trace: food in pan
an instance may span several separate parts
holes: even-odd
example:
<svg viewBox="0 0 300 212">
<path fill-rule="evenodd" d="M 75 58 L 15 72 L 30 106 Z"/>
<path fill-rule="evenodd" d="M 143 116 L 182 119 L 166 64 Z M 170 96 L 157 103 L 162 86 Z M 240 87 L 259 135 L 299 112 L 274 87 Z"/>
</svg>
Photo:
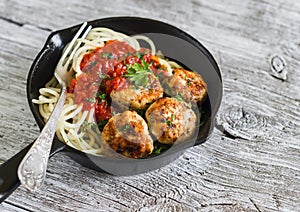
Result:
<svg viewBox="0 0 300 212">
<path fill-rule="evenodd" d="M 106 149 L 107 153 L 111 149 L 125 156 L 133 158 L 141 158 L 146 156 L 152 153 L 153 149 L 153 141 L 151 137 L 145 120 L 135 111 L 130 111 L 126 110 L 125 112 L 119 113 L 110 118 L 108 122 L 105 126 L 102 133 L 102 138 L 103 149 Z"/>
<path fill-rule="evenodd" d="M 188 102 L 196 102 L 204 100 L 207 93 L 206 89 L 207 91 L 206 84 L 201 76 L 197 72 L 193 72 L 178 68 L 180 69 L 175 69 L 173 70 L 173 74 L 171 77 L 167 78 L 162 82 L 165 86 L 165 91 L 168 95 L 173 96 L 177 95 L 179 93 L 184 100 Z"/>
<path fill-rule="evenodd" d="M 175 142 L 183 141 L 189 138 L 195 130 L 197 118 L 194 112 L 186 102 L 177 100 L 176 98 L 164 97 L 159 99 L 150 106 L 147 110 L 145 116 L 149 126 L 151 132 L 160 143 L 167 144 L 172 144 Z"/>
<path fill-rule="evenodd" d="M 195 132 L 200 116 L 199 111 L 195 108 L 197 102 L 201 102 L 206 98 L 207 88 L 205 82 L 199 74 L 185 69 L 174 61 L 169 60 L 156 51 L 155 45 L 147 36 L 130 36 L 105 28 L 93 28 L 88 34 L 86 38 L 76 40 L 79 46 L 74 55 L 69 55 L 65 62 L 67 67 L 64 71 L 68 86 L 67 98 L 61 115 L 58 121 L 56 133 L 59 139 L 72 147 L 87 153 L 104 156 L 113 151 L 130 158 L 142 158 L 159 154 L 177 142 L 183 142 L 191 137 Z M 54 108 L 60 93 L 59 86 L 54 77 L 41 89 L 39 98 L 32 101 L 38 105 L 40 113 L 46 122 Z M 140 47 L 139 40 L 147 41 L 149 48 Z"/>
</svg>

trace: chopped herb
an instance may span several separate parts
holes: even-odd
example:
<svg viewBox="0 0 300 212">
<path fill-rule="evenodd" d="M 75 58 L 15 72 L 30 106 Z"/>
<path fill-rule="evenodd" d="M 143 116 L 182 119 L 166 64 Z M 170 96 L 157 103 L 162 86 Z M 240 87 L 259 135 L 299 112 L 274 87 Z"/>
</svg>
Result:
<svg viewBox="0 0 300 212">
<path fill-rule="evenodd" d="M 166 120 L 166 122 L 169 127 L 173 127 L 173 125 L 171 121 L 170 120 Z"/>
<path fill-rule="evenodd" d="M 157 142 L 154 142 L 154 149 L 152 154 L 153 154 L 157 155 L 162 153 L 164 151 L 170 148 L 170 145 L 165 144 L 161 144 Z"/>
<path fill-rule="evenodd" d="M 136 58 L 137 56 L 140 60 L 142 56 L 140 52 L 136 52 L 135 54 Z"/>
<path fill-rule="evenodd" d="M 141 51 L 143 52 L 136 52 L 134 55 L 137 57 L 139 57 L 137 58 L 141 60 L 146 53 L 146 51 Z"/>
<path fill-rule="evenodd" d="M 99 83 L 97 82 L 93 82 L 92 85 L 99 86 Z"/>
<path fill-rule="evenodd" d="M 101 73 L 98 74 L 100 75 L 98 75 L 100 79 L 104 79 L 109 78 L 109 76 Z"/>
<path fill-rule="evenodd" d="M 130 56 L 131 54 L 132 53 L 128 52 L 124 55 L 125 58 L 126 56 L 126 58 Z M 125 63 L 124 62 L 124 64 L 125 64 Z"/>
<path fill-rule="evenodd" d="M 144 68 L 145 69 L 149 69 L 149 64 L 144 60 L 142 60 L 142 65 Z"/>
<path fill-rule="evenodd" d="M 81 126 L 80 130 L 83 132 L 84 132 L 88 131 L 92 129 L 92 126 L 93 128 L 95 124 L 90 122 L 84 121 Z"/>
<path fill-rule="evenodd" d="M 107 124 L 108 120 L 100 120 L 97 124 L 100 131 L 102 131 L 104 126 Z"/>
<path fill-rule="evenodd" d="M 165 148 L 166 147 L 162 146 L 160 147 L 156 149 L 155 149 L 153 153 L 156 154 L 160 154 Z"/>
<path fill-rule="evenodd" d="M 102 100 L 105 100 L 106 98 L 106 94 L 104 93 L 100 94 L 99 94 L 96 96 Z"/>
<path fill-rule="evenodd" d="M 124 76 L 129 78 L 130 81 L 135 82 L 133 83 L 137 86 L 146 86 L 148 82 L 149 79 L 148 79 L 150 75 L 153 75 L 149 68 L 149 64 L 144 60 L 142 60 L 142 64 L 136 63 L 132 65 L 128 65 L 127 73 Z"/>
<path fill-rule="evenodd" d="M 152 130 L 152 120 L 150 115 L 149 120 L 149 130 Z"/>
<path fill-rule="evenodd" d="M 171 121 L 174 121 L 175 117 L 175 115 L 173 113 L 171 116 Z"/>
<path fill-rule="evenodd" d="M 102 52 L 102 55 L 101 55 L 103 59 L 113 59 L 114 57 L 114 55 L 110 52 Z"/>
<path fill-rule="evenodd" d="M 130 125 L 128 124 L 126 124 L 122 126 L 118 129 L 122 132 L 123 131 L 128 131 L 126 130 L 130 129 Z"/>
<path fill-rule="evenodd" d="M 191 80 L 189 78 L 187 81 L 187 86 L 190 86 L 191 84 Z"/>
<path fill-rule="evenodd" d="M 87 99 L 86 97 L 86 101 L 90 103 L 95 103 L 97 101 L 93 98 L 88 97 Z"/>
<path fill-rule="evenodd" d="M 143 109 L 133 108 L 130 109 L 134 109 L 139 115 L 143 117 L 147 109 L 148 108 Z"/>
<path fill-rule="evenodd" d="M 181 95 L 178 93 L 175 95 L 174 94 L 174 99 L 175 97 L 178 101 L 182 102 L 185 102 Z"/>
<path fill-rule="evenodd" d="M 94 61 L 92 62 L 91 62 L 89 66 L 90 68 L 94 67 L 97 63 L 98 62 Z"/>
</svg>

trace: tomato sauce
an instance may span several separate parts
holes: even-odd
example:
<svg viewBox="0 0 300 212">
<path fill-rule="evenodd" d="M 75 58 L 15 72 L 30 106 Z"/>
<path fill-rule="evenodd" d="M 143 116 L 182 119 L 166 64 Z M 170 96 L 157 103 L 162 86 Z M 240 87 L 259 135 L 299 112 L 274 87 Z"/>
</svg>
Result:
<svg viewBox="0 0 300 212">
<path fill-rule="evenodd" d="M 113 40 L 106 42 L 105 46 L 100 48 L 96 48 L 92 53 L 85 54 L 80 64 L 82 72 L 77 78 L 72 80 L 68 89 L 68 93 L 74 93 L 74 100 L 76 104 L 83 104 L 83 110 L 90 110 L 91 108 L 95 108 L 96 121 L 100 122 L 104 120 L 108 120 L 112 115 L 113 109 L 110 104 L 110 93 L 114 90 L 116 91 L 128 87 L 129 83 L 124 76 L 126 73 L 128 65 L 132 65 L 136 63 L 142 64 L 141 60 L 143 60 L 150 65 L 149 67 L 155 75 L 160 73 L 164 67 L 160 65 L 157 57 L 152 55 L 149 49 L 142 49 L 137 51 L 126 43 L 121 41 Z"/>
<path fill-rule="evenodd" d="M 98 91 L 101 82 L 106 79 L 101 78 L 101 75 L 105 76 L 110 70 L 114 70 L 115 66 L 127 57 L 127 55 L 135 52 L 135 49 L 130 46 L 124 42 L 119 41 L 115 41 L 117 40 L 106 43 L 105 47 L 95 49 L 92 53 L 86 54 L 83 58 L 80 65 L 82 72 L 77 78 L 77 82 L 74 88 L 74 99 L 76 104 L 83 103 L 83 110 L 90 110 L 95 105 L 96 101 L 96 95 Z"/>
</svg>

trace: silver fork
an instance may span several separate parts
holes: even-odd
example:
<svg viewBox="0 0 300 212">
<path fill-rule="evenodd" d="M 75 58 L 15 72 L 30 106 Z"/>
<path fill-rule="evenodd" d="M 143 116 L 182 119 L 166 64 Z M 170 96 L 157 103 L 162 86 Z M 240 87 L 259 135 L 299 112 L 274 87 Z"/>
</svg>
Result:
<svg viewBox="0 0 300 212">
<path fill-rule="evenodd" d="M 65 102 L 67 93 L 67 88 L 65 80 L 63 73 L 65 69 L 68 65 L 69 60 L 64 64 L 65 59 L 73 48 L 73 52 L 69 56 L 73 56 L 75 52 L 80 45 L 80 42 L 74 47 L 75 42 L 80 36 L 88 24 L 85 22 L 80 28 L 72 40 L 57 64 L 54 75 L 59 83 L 61 87 L 61 94 L 51 115 L 37 139 L 32 146 L 19 165 L 17 173 L 20 181 L 22 185 L 30 191 L 34 191 L 40 189 L 45 179 L 47 166 L 49 155 L 51 148 L 57 125 L 58 120 Z M 92 27 L 90 25 L 85 31 L 81 37 L 81 38 L 85 38 Z"/>
</svg>

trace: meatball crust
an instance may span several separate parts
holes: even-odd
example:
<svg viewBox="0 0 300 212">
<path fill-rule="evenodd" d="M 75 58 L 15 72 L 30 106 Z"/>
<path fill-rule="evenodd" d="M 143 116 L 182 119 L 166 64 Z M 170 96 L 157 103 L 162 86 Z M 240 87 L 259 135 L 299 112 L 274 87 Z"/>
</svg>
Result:
<svg viewBox="0 0 300 212">
<path fill-rule="evenodd" d="M 173 74 L 171 77 L 164 80 L 163 85 L 166 89 L 165 91 L 168 95 L 172 96 L 177 95 L 179 94 L 185 101 L 190 102 L 194 102 L 194 103 L 199 101 L 202 102 L 205 98 L 207 94 L 207 86 L 202 77 L 196 72 L 194 72 L 182 69 L 175 69 L 173 70 Z"/>
<path fill-rule="evenodd" d="M 165 97 L 159 99 L 150 106 L 147 110 L 145 115 L 148 123 L 149 128 L 151 132 L 157 139 L 160 143 L 167 144 L 172 144 L 176 142 L 185 140 L 191 137 L 195 131 L 197 118 L 193 110 L 184 102 L 179 101 L 174 98 Z"/>
<path fill-rule="evenodd" d="M 112 100 L 112 105 L 113 105 L 117 106 L 120 110 L 121 111 L 128 110 L 129 108 L 140 109 L 144 109 L 151 103 L 163 96 L 163 89 L 157 77 L 153 75 L 149 75 L 148 82 L 145 86 L 141 86 L 135 87 L 137 86 L 131 83 L 127 88 L 126 88 L 118 90 L 113 90 L 110 95 L 110 96 Z"/>
<path fill-rule="evenodd" d="M 144 119 L 134 111 L 126 111 L 122 113 L 117 114 L 110 118 L 108 122 L 105 126 L 102 132 L 103 146 L 105 150 L 113 150 L 118 153 L 122 154 L 124 156 L 132 158 L 142 158 L 146 156 L 151 154 L 153 150 L 153 141 L 148 130 L 148 127 Z"/>
</svg>

